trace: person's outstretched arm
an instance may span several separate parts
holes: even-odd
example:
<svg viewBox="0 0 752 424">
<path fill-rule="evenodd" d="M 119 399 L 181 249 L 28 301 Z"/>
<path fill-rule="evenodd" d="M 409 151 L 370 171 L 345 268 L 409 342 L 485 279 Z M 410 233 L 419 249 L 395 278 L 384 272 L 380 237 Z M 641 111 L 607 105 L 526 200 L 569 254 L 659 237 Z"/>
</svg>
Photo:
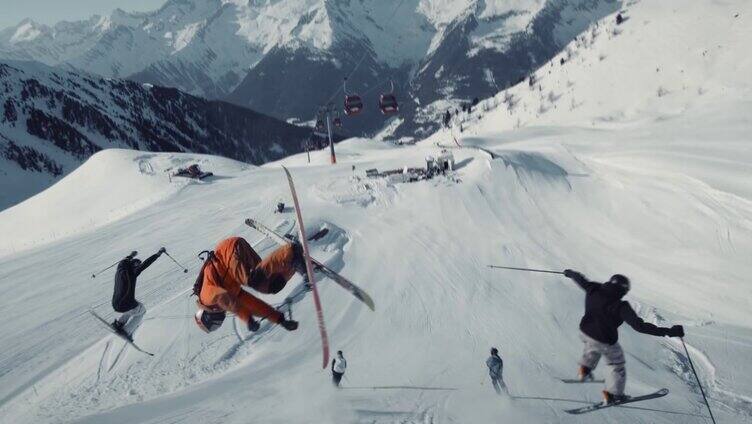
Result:
<svg viewBox="0 0 752 424">
<path fill-rule="evenodd" d="M 135 275 L 137 276 L 155 262 L 161 255 L 164 251 L 164 247 L 158 251 L 158 252 L 151 256 L 141 263 L 141 264 L 138 268 L 133 271 L 135 271 Z"/>
<path fill-rule="evenodd" d="M 637 315 L 628 302 L 622 302 L 619 311 L 621 318 L 635 330 L 641 333 L 656 336 L 683 337 L 684 335 L 683 327 L 680 325 L 676 325 L 670 328 L 663 327 L 659 327 L 651 323 L 648 323 L 644 321 Z"/>
<path fill-rule="evenodd" d="M 583 274 L 573 270 L 568 269 L 563 272 L 566 277 L 571 279 L 581 288 L 587 292 L 600 286 L 601 284 L 587 280 Z"/>
</svg>

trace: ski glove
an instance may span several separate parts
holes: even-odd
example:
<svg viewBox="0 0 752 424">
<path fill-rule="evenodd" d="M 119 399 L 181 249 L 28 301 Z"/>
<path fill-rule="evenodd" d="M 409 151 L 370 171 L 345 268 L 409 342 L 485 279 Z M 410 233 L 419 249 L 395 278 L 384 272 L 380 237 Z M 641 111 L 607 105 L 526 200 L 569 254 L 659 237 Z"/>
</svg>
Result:
<svg viewBox="0 0 752 424">
<path fill-rule="evenodd" d="M 160 255 L 166 252 L 166 248 L 164 247 L 163 247 L 159 249 L 158 254 L 160 254 Z"/>
<path fill-rule="evenodd" d="M 576 271 L 570 269 L 566 269 L 563 273 L 565 277 L 572 279 L 576 279 L 578 276 L 582 276 L 582 274 Z"/>
<path fill-rule="evenodd" d="M 298 322 L 293 320 L 284 320 L 279 323 L 288 331 L 293 331 L 297 329 L 298 327 Z"/>
<path fill-rule="evenodd" d="M 670 337 L 684 337 L 685 333 L 684 332 L 683 326 L 679 325 L 675 325 L 673 326 L 667 330 L 666 335 Z"/>
</svg>

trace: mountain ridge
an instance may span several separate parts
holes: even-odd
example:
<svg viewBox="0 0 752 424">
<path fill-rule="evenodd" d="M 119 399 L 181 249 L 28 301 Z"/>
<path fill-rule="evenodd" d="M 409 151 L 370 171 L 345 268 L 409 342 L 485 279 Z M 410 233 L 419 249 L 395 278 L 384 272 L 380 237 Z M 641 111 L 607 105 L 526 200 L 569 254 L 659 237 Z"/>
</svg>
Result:
<svg viewBox="0 0 752 424">
<path fill-rule="evenodd" d="M 259 164 L 301 151 L 303 142 L 309 137 L 310 129 L 295 126 L 233 104 L 220 101 L 211 101 L 183 93 L 174 88 L 147 85 L 125 80 L 101 78 L 93 75 L 77 73 L 32 62 L 0 62 L 0 91 L 5 99 L 0 106 L 0 170 L 4 174 L 1 206 L 6 207 L 45 187 L 76 167 L 94 153 L 106 148 L 126 148 L 139 150 L 208 153 L 219 155 L 253 164 Z"/>
</svg>

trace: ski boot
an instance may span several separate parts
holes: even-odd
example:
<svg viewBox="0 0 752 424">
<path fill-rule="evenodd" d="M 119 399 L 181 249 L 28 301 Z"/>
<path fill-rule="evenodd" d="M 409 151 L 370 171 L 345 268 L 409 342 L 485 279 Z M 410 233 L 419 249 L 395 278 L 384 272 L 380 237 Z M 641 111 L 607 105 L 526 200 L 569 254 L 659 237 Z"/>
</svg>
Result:
<svg viewBox="0 0 752 424">
<path fill-rule="evenodd" d="M 121 336 L 124 337 L 130 341 L 133 342 L 132 337 L 128 334 L 124 328 L 124 324 L 119 321 L 120 320 L 115 319 L 112 323 L 111 326 L 116 333 Z"/>
<path fill-rule="evenodd" d="M 578 378 L 580 382 L 592 381 L 594 380 L 594 376 L 592 374 L 592 370 L 589 368 L 584 366 L 580 366 L 578 372 Z"/>
<path fill-rule="evenodd" d="M 285 319 L 284 320 L 280 322 L 280 325 L 286 329 L 288 331 L 293 331 L 297 329 L 299 325 L 297 321 Z"/>
<path fill-rule="evenodd" d="M 258 331 L 260 327 L 260 323 L 251 317 L 250 318 L 247 325 L 249 331 L 252 332 Z"/>
<path fill-rule="evenodd" d="M 630 396 L 622 394 L 623 395 L 615 395 L 605 390 L 602 391 L 604 400 L 603 403 L 604 406 L 612 405 L 621 403 L 631 398 Z"/>
</svg>

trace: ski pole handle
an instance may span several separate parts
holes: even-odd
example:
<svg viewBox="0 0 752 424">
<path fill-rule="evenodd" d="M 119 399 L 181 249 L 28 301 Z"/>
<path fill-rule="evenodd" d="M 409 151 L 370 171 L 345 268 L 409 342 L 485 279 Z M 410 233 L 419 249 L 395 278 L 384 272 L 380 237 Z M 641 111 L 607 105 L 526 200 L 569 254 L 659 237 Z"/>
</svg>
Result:
<svg viewBox="0 0 752 424">
<path fill-rule="evenodd" d="M 492 265 L 487 265 L 489 268 L 500 269 L 514 270 L 532 272 L 544 273 L 564 275 L 564 273 L 559 271 L 544 270 L 538 269 L 524 268 L 512 267 Z"/>
</svg>

